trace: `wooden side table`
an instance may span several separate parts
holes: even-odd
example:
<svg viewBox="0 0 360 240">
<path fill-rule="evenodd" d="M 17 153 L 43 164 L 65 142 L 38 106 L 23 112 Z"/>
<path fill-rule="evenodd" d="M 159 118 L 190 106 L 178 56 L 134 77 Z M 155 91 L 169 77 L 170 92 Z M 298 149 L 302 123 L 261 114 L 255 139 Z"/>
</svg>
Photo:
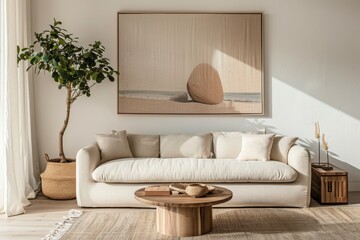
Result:
<svg viewBox="0 0 360 240">
<path fill-rule="evenodd" d="M 334 170 L 325 170 L 318 168 L 312 167 L 311 194 L 312 198 L 321 204 L 348 204 L 348 173 L 345 171 L 331 164 Z"/>
</svg>

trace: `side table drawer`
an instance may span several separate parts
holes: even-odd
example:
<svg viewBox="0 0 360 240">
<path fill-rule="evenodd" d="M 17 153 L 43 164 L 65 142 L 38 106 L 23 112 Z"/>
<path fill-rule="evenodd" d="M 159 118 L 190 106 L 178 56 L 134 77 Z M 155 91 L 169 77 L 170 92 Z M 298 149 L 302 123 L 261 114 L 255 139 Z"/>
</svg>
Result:
<svg viewBox="0 0 360 240">
<path fill-rule="evenodd" d="M 348 204 L 348 174 L 347 172 L 332 165 L 334 170 L 324 170 L 320 168 L 312 167 L 311 186 L 311 195 L 315 200 L 321 204 Z"/>
<path fill-rule="evenodd" d="M 348 202 L 348 198 L 347 189 L 348 189 L 347 182 L 347 176 L 322 176 L 321 179 L 321 203 L 346 203 Z"/>
</svg>

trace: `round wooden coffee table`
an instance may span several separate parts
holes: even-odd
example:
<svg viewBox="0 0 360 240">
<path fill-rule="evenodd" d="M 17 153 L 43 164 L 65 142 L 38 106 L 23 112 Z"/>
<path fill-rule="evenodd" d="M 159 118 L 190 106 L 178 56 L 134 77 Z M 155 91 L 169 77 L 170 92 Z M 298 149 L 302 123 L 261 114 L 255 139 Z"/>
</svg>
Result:
<svg viewBox="0 0 360 240">
<path fill-rule="evenodd" d="M 162 234 L 171 236 L 184 237 L 201 235 L 210 232 L 212 229 L 212 205 L 223 203 L 229 201 L 232 197 L 232 192 L 225 188 L 215 186 L 215 190 L 203 197 L 199 198 L 194 198 L 185 194 L 165 196 L 145 196 L 144 192 L 144 188 L 140 189 L 135 192 L 135 198 L 139 201 L 151 205 L 155 205 L 157 208 L 156 215 L 157 213 L 157 231 Z"/>
</svg>

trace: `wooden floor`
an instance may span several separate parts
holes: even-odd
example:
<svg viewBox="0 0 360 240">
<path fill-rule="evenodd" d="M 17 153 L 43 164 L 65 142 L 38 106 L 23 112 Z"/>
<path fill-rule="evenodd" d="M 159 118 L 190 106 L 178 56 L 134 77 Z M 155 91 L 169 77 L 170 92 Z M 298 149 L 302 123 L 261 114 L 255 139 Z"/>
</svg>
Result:
<svg viewBox="0 0 360 240">
<path fill-rule="evenodd" d="M 0 240 L 11 240 L 16 239 L 21 240 L 40 239 L 46 235 L 55 225 L 55 223 L 60 221 L 65 214 L 71 209 L 79 209 L 76 204 L 76 200 L 56 201 L 50 200 L 43 196 L 39 196 L 37 199 L 31 200 L 32 205 L 26 208 L 26 214 L 24 214 L 7 218 L 2 214 L 0 217 Z M 349 192 L 350 204 L 347 206 L 356 206 L 360 207 L 360 192 Z M 311 207 L 322 207 L 316 201 L 312 200 Z M 96 209 L 85 209 L 88 211 L 102 211 L 101 207 Z"/>
</svg>

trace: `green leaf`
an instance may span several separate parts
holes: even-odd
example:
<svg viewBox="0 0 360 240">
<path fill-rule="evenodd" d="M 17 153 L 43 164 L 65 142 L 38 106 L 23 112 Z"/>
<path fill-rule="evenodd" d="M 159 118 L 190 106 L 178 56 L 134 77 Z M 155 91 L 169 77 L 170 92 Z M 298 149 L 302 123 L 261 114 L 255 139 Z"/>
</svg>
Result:
<svg viewBox="0 0 360 240">
<path fill-rule="evenodd" d="M 44 62 L 48 62 L 49 60 L 49 59 L 48 55 L 44 55 L 43 54 L 42 59 Z"/>
<path fill-rule="evenodd" d="M 58 80 L 59 76 L 59 75 L 57 72 L 53 72 L 51 75 L 51 76 L 56 82 Z"/>
<path fill-rule="evenodd" d="M 30 58 L 29 61 L 31 65 L 34 65 L 36 60 L 36 56 L 35 58 L 34 56 Z"/>
<path fill-rule="evenodd" d="M 113 76 L 112 75 L 108 75 L 109 80 L 112 82 L 115 80 Z"/>
<path fill-rule="evenodd" d="M 78 70 L 77 73 L 78 77 L 82 78 L 83 77 L 86 75 L 86 72 L 82 70 Z"/>
<path fill-rule="evenodd" d="M 97 78 L 97 73 L 95 71 L 95 73 L 91 75 L 91 78 L 92 80 L 96 80 Z"/>
<path fill-rule="evenodd" d="M 81 82 L 79 86 L 79 89 L 82 90 L 85 88 L 85 83 L 83 82 Z"/>
<path fill-rule="evenodd" d="M 59 73 L 60 77 L 65 81 L 68 81 L 69 79 L 69 74 L 64 70 L 60 70 Z"/>
<path fill-rule="evenodd" d="M 104 74 L 100 72 L 101 73 L 97 74 L 96 80 L 98 83 L 105 79 L 105 78 Z"/>
<path fill-rule="evenodd" d="M 51 65 L 55 67 L 59 66 L 58 65 L 56 60 L 54 59 L 51 60 Z"/>
</svg>

